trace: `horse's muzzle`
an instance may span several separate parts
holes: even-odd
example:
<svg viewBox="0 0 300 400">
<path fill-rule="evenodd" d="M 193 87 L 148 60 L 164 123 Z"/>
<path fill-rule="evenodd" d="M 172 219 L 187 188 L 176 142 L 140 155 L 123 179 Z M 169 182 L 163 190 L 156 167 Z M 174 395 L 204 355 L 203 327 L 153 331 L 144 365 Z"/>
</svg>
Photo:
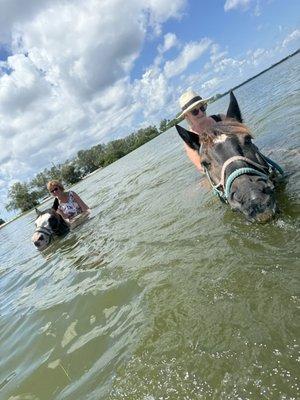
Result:
<svg viewBox="0 0 300 400">
<path fill-rule="evenodd" d="M 49 245 L 50 241 L 50 237 L 41 233 L 37 232 L 35 232 L 32 238 L 32 241 L 34 245 L 37 249 L 41 251 L 43 250 Z"/>
<path fill-rule="evenodd" d="M 272 219 L 275 214 L 276 210 L 276 207 L 274 199 L 269 195 L 267 195 L 263 197 L 261 196 L 257 198 L 257 199 L 250 203 L 250 205 L 245 207 L 244 213 L 249 220 L 263 223 L 268 221 Z"/>
<path fill-rule="evenodd" d="M 230 196 L 229 203 L 232 209 L 239 211 L 244 214 L 247 219 L 252 222 L 258 222 L 263 223 L 267 222 L 273 218 L 277 210 L 274 192 L 274 185 L 269 181 L 260 180 L 259 177 L 252 177 L 248 180 L 247 177 L 241 177 L 239 184 L 235 186 L 235 190 L 232 191 Z"/>
</svg>

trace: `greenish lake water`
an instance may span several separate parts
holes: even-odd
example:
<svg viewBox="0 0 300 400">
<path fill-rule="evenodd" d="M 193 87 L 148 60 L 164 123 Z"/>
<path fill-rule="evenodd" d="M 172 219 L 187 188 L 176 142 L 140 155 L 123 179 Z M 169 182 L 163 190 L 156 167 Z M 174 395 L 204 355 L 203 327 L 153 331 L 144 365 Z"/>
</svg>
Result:
<svg viewBox="0 0 300 400">
<path fill-rule="evenodd" d="M 286 183 L 278 189 L 278 203 L 281 211 L 276 219 L 265 225 L 250 224 L 219 201 L 205 186 L 184 152 L 183 144 L 174 129 L 170 130 L 113 164 L 91 176 L 74 187 L 92 209 L 91 218 L 64 238 L 56 242 L 43 254 L 36 251 L 30 240 L 34 229 L 34 213 L 30 213 L 0 229 L 0 400 L 95 399 L 115 400 L 274 399 L 299 399 L 299 254 L 299 197 L 300 55 L 296 55 L 235 91 L 247 124 L 252 128 L 258 146 L 288 172 Z M 225 112 L 228 102 L 228 96 L 209 106 L 209 113 Z"/>
</svg>

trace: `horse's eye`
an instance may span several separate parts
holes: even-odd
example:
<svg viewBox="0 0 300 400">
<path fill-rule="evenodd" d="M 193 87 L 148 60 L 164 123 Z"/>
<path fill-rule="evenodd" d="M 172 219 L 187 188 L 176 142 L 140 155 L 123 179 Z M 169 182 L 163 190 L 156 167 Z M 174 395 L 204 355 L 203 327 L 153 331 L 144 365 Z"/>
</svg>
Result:
<svg viewBox="0 0 300 400">
<path fill-rule="evenodd" d="M 251 136 L 246 136 L 244 140 L 244 144 L 247 145 L 251 145 L 252 144 L 252 140 Z"/>
<path fill-rule="evenodd" d="M 202 160 L 201 163 L 202 166 L 207 169 L 210 167 L 211 163 L 206 160 Z"/>
<path fill-rule="evenodd" d="M 57 219 L 53 216 L 52 215 L 49 219 L 49 224 L 51 228 L 52 228 L 56 227 L 58 223 Z"/>
</svg>

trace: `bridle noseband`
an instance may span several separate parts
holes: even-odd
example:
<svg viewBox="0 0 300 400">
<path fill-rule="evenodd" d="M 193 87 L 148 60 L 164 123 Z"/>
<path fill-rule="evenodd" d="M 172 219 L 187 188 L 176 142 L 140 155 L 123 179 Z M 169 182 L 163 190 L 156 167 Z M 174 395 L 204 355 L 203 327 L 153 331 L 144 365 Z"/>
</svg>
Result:
<svg viewBox="0 0 300 400">
<path fill-rule="evenodd" d="M 225 161 L 222 167 L 221 173 L 221 177 L 220 181 L 216 184 L 214 184 L 207 169 L 208 168 L 204 168 L 207 177 L 212 187 L 214 193 L 218 195 L 222 201 L 228 203 L 228 199 L 230 195 L 231 186 L 236 178 L 240 176 L 245 174 L 249 174 L 259 176 L 266 181 L 268 180 L 272 172 L 277 171 L 282 175 L 284 175 L 283 169 L 276 163 L 261 153 L 256 149 L 261 158 L 265 161 L 266 165 L 263 166 L 253 161 L 246 157 L 242 156 L 234 156 Z M 236 161 L 243 161 L 248 164 L 253 165 L 256 169 L 252 167 L 242 167 L 235 170 L 225 179 L 226 170 L 229 165 Z"/>
<path fill-rule="evenodd" d="M 49 237 L 49 244 L 53 238 L 53 233 L 51 229 L 46 227 L 40 227 L 35 230 L 35 233 L 41 233 Z"/>
</svg>

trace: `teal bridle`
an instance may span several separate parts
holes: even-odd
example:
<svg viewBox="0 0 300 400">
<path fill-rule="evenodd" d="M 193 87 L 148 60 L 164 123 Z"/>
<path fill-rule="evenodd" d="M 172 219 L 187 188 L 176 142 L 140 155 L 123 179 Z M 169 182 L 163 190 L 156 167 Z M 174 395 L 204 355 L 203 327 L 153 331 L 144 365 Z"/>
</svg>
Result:
<svg viewBox="0 0 300 400">
<path fill-rule="evenodd" d="M 216 184 L 213 182 L 207 169 L 208 168 L 204 168 L 207 177 L 211 185 L 213 192 L 218 195 L 221 200 L 228 203 L 228 199 L 230 195 L 230 191 L 233 183 L 236 178 L 240 176 L 245 174 L 249 174 L 259 176 L 266 181 L 270 178 L 271 174 L 276 171 L 283 175 L 284 175 L 283 169 L 276 163 L 269 158 L 263 155 L 258 151 L 258 153 L 263 160 L 264 160 L 267 165 L 263 166 L 253 161 L 246 157 L 242 156 L 234 156 L 230 158 L 223 164 L 221 173 L 221 177 L 220 181 Z M 254 166 L 256 168 L 250 167 L 245 167 L 239 168 L 234 171 L 225 179 L 226 170 L 229 165 L 236 161 L 243 161 L 250 165 Z"/>
</svg>

